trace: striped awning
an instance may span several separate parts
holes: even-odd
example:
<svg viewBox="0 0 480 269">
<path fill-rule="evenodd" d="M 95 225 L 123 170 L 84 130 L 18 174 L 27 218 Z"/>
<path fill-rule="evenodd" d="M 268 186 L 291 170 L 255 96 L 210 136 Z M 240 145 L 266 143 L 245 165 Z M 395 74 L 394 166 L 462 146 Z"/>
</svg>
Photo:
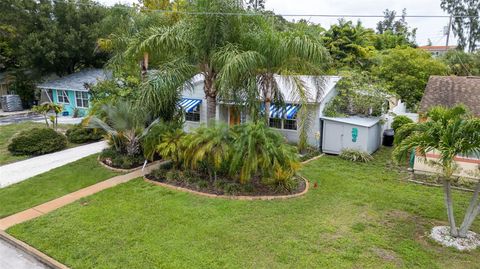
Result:
<svg viewBox="0 0 480 269">
<path fill-rule="evenodd" d="M 299 105 L 291 104 L 287 104 L 284 106 L 285 107 L 272 104 L 271 106 L 270 104 L 270 118 L 280 118 L 293 119 L 296 115 L 298 111 L 299 107 Z"/>
<path fill-rule="evenodd" d="M 186 112 L 192 112 L 196 107 L 202 103 L 202 100 L 198 99 L 182 98 L 182 99 L 179 104 L 184 110 Z"/>
</svg>

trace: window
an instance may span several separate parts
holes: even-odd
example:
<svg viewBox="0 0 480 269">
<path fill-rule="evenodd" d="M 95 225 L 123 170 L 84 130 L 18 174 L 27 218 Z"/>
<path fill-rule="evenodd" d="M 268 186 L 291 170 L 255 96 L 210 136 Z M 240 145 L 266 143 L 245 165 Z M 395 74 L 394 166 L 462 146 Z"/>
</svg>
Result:
<svg viewBox="0 0 480 269">
<path fill-rule="evenodd" d="M 62 90 L 57 90 L 57 97 L 58 103 L 68 104 L 70 103 L 66 91 Z"/>
<path fill-rule="evenodd" d="M 297 130 L 297 124 L 296 117 L 292 119 L 285 119 L 284 122 L 284 129 L 293 130 Z"/>
<path fill-rule="evenodd" d="M 282 120 L 279 118 L 270 118 L 269 121 L 269 126 L 273 128 L 281 129 L 282 127 Z"/>
<path fill-rule="evenodd" d="M 190 112 L 186 112 L 185 116 L 185 120 L 188 121 L 196 122 L 200 122 L 200 106 L 198 105 Z"/>
<path fill-rule="evenodd" d="M 90 107 L 89 106 L 89 100 L 88 93 L 86 92 L 82 92 L 76 91 L 75 93 L 76 99 L 76 103 L 77 107 L 86 108 Z"/>
</svg>

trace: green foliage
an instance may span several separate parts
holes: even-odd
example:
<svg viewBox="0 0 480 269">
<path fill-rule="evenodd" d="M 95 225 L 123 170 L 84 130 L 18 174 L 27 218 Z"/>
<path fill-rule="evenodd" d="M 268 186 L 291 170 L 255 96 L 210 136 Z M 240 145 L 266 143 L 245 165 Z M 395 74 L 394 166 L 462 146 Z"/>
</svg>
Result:
<svg viewBox="0 0 480 269">
<path fill-rule="evenodd" d="M 461 50 L 449 50 L 442 56 L 441 60 L 447 65 L 449 69 L 449 73 L 454 75 L 461 76 L 480 76 L 480 52 L 470 53 L 465 52 Z"/>
<path fill-rule="evenodd" d="M 415 46 L 416 28 L 410 30 L 406 21 L 406 9 L 402 9 L 402 14 L 399 20 L 394 20 L 398 17 L 395 10 L 386 9 L 384 12 L 384 19 L 377 23 L 377 34 L 375 40 L 375 46 L 378 50 L 389 49 L 394 48 L 398 46 Z"/>
<path fill-rule="evenodd" d="M 365 163 L 369 162 L 373 160 L 373 157 L 368 153 L 360 150 L 352 149 L 344 149 L 340 152 L 339 156 L 340 158 L 354 162 L 361 162 Z"/>
<path fill-rule="evenodd" d="M 111 148 L 104 149 L 100 154 L 99 157 L 101 161 L 110 166 L 115 168 L 126 169 L 130 169 L 135 168 L 140 166 L 144 163 L 144 159 L 142 155 L 129 155 L 123 154 Z"/>
<path fill-rule="evenodd" d="M 170 159 L 175 167 L 179 167 L 183 162 L 183 142 L 186 134 L 182 129 L 178 128 L 176 129 L 171 129 L 162 134 L 160 138 L 159 143 L 156 147 L 155 153 L 156 151 L 161 157 L 165 158 Z"/>
<path fill-rule="evenodd" d="M 428 52 L 408 47 L 399 47 L 383 52 L 379 57 L 380 63 L 372 69 L 374 74 L 384 81 L 388 90 L 395 93 L 411 108 L 415 108 L 422 97 L 428 80 L 431 75 L 443 75 L 447 74 L 447 67 L 441 62 L 432 58 Z"/>
<path fill-rule="evenodd" d="M 400 116 L 395 116 L 391 126 L 392 128 L 395 132 L 400 128 L 405 125 L 411 123 L 413 123 L 413 119 L 412 121 L 409 117 L 402 115 L 398 115 Z"/>
<path fill-rule="evenodd" d="M 64 135 L 59 133 L 52 129 L 48 128 L 35 128 L 30 130 L 24 131 L 20 133 L 12 139 L 11 143 L 9 144 L 8 149 L 12 154 L 21 155 L 40 155 L 57 151 L 61 150 L 66 148 L 67 144 L 67 140 Z"/>
<path fill-rule="evenodd" d="M 98 129 L 86 128 L 81 124 L 77 124 L 70 128 L 66 131 L 66 136 L 69 142 L 79 144 L 97 141 L 101 140 L 106 133 L 101 129 Z"/>
<path fill-rule="evenodd" d="M 158 154 L 157 149 L 158 151 L 158 145 L 162 143 L 162 140 L 166 139 L 167 136 L 171 136 L 171 134 L 166 134 L 176 130 L 181 130 L 183 126 L 183 122 L 178 121 L 174 121 L 168 122 L 160 121 L 152 126 L 145 136 L 142 138 L 141 142 L 145 158 L 149 160 L 153 160 Z"/>
<path fill-rule="evenodd" d="M 470 52 L 474 52 L 478 47 L 480 40 L 480 1 L 476 0 L 441 0 L 441 8 L 452 16 L 454 16 L 452 26 L 453 32 L 458 39 L 458 47 L 461 49 L 466 49 Z"/>
<path fill-rule="evenodd" d="M 373 116 L 381 116 L 388 108 L 388 99 L 390 95 L 384 88 L 384 84 L 375 80 L 375 78 L 366 72 L 346 72 L 342 74 L 342 79 L 337 83 L 336 88 L 338 93 L 325 107 L 323 112 L 325 116 L 334 117 L 354 115 Z"/>
<path fill-rule="evenodd" d="M 12 75 L 13 84 L 9 85 L 9 90 L 18 95 L 19 95 L 22 102 L 22 106 L 25 108 L 29 108 L 33 105 L 35 98 L 35 82 L 36 84 L 35 78 L 33 74 L 29 74 L 28 71 L 22 70 L 16 70 Z M 1 31 L 0 34 L 1 36 Z"/>
</svg>

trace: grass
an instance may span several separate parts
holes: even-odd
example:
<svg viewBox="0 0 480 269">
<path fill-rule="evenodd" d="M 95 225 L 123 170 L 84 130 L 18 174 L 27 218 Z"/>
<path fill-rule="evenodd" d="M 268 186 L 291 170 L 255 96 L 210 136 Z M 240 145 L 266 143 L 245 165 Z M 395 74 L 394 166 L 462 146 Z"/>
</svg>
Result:
<svg viewBox="0 0 480 269">
<path fill-rule="evenodd" d="M 36 176 L 22 182 L 0 189 L 0 218 L 13 214 L 43 203 L 80 189 L 94 184 L 112 177 L 119 174 L 106 169 L 96 161 L 97 155 L 93 155 L 77 161 Z"/>
<path fill-rule="evenodd" d="M 2 165 L 22 160 L 29 158 L 31 156 L 25 155 L 12 155 L 8 150 L 8 145 L 10 144 L 10 140 L 18 133 L 22 131 L 40 127 L 45 127 L 45 123 L 27 122 L 20 122 L 22 123 L 17 123 L 5 125 L 0 126 L 0 165 Z M 72 125 L 67 125 L 59 124 L 59 130 L 65 130 Z M 72 147 L 77 146 L 77 144 L 69 143 L 67 147 Z"/>
<path fill-rule="evenodd" d="M 39 218 L 10 228 L 8 232 L 72 268 L 299 268 L 478 268 L 480 249 L 470 253 L 463 253 L 440 246 L 430 240 L 427 235 L 433 225 L 445 224 L 446 217 L 441 189 L 405 183 L 399 180 L 406 175 L 397 173 L 388 163 L 390 151 L 384 149 L 374 155 L 375 159 L 369 163 L 354 163 L 331 156 L 323 157 L 306 165 L 302 170 L 302 174 L 314 182 L 318 182 L 318 188 L 312 189 L 303 197 L 289 200 L 267 201 L 234 201 L 205 198 L 166 189 L 149 184 L 140 179 L 106 190 Z M 455 192 L 457 214 L 465 208 L 469 194 Z M 480 232 L 480 224 L 478 219 L 473 227 L 473 231 Z"/>
</svg>

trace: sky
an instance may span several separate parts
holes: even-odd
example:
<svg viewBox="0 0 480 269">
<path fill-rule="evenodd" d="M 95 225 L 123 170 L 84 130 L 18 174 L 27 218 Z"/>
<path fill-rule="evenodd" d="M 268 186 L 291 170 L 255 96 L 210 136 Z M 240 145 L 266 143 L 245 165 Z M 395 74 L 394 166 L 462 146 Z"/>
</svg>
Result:
<svg viewBox="0 0 480 269">
<path fill-rule="evenodd" d="M 397 14 L 401 14 L 403 8 L 407 8 L 407 15 L 448 15 L 440 7 L 440 0 L 345 0 L 341 1 L 327 0 L 266 0 L 266 9 L 271 10 L 278 14 L 317 14 L 340 15 L 382 15 L 385 9 L 396 10 Z M 446 41 L 446 37 L 443 33 L 444 27 L 448 25 L 448 18 L 407 18 L 407 23 L 413 28 L 417 28 L 417 45 L 426 45 L 429 38 L 433 45 L 445 45 Z M 320 23 L 325 29 L 337 22 L 338 18 L 303 17 L 305 19 L 315 23 Z M 137 0 L 96 0 L 105 5 L 112 5 L 116 3 L 131 4 L 137 2 Z M 375 28 L 376 24 L 381 18 L 360 18 L 362 22 L 366 27 Z M 452 34 L 449 45 L 455 45 L 455 39 Z M 299 21 L 302 17 L 285 17 L 289 20 L 294 19 Z M 357 21 L 358 18 L 352 17 L 347 19 Z"/>
</svg>

